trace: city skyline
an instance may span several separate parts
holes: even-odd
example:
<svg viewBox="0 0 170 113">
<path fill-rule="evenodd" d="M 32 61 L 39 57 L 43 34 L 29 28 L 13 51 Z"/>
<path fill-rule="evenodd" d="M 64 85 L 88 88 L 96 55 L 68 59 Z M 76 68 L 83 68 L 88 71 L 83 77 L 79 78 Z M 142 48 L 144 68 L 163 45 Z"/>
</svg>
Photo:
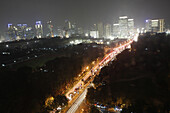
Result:
<svg viewBox="0 0 170 113">
<path fill-rule="evenodd" d="M 63 0 L 61 1 L 56 1 L 52 0 L 48 1 L 42 0 L 32 1 L 26 1 L 16 0 L 14 1 L 4 0 L 1 2 L 0 13 L 2 18 L 0 18 L 0 31 L 5 31 L 8 23 L 25 23 L 34 26 L 35 21 L 40 20 L 45 24 L 47 20 L 52 20 L 53 22 L 54 27 L 61 26 L 63 26 L 64 22 L 64 20 L 68 19 L 73 22 L 76 22 L 77 24 L 82 26 L 86 28 L 95 23 L 101 21 L 107 23 L 114 24 L 112 23 L 118 20 L 116 19 L 120 16 L 127 15 L 131 18 L 134 18 L 137 27 L 144 27 L 144 23 L 146 19 L 153 18 L 163 18 L 165 19 L 167 24 L 169 24 L 170 18 L 167 14 L 166 11 L 169 9 L 168 6 L 169 1 L 167 0 L 160 1 L 156 0 L 148 0 L 150 1 L 142 0 L 126 0 L 120 1 L 116 0 L 96 1 L 98 0 L 89 1 L 91 0 L 81 1 L 76 0 L 70 1 Z M 159 6 L 165 6 L 163 7 L 159 8 L 161 7 Z"/>
</svg>

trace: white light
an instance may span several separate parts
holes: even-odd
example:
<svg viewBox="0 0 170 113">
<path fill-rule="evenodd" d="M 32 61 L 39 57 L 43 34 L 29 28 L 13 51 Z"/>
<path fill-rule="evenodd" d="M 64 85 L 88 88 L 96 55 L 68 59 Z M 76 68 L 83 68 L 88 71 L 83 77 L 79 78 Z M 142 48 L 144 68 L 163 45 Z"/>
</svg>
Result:
<svg viewBox="0 0 170 113">
<path fill-rule="evenodd" d="M 113 36 L 109 36 L 110 41 L 111 40 L 114 40 L 114 37 Z"/>
<path fill-rule="evenodd" d="M 151 20 L 154 22 L 158 22 L 160 20 Z"/>
<path fill-rule="evenodd" d="M 134 41 L 136 41 L 137 43 L 138 39 L 139 33 L 138 35 L 137 33 L 134 37 Z"/>
<path fill-rule="evenodd" d="M 123 19 L 129 18 L 127 16 L 123 16 L 118 18 Z"/>
<path fill-rule="evenodd" d="M 87 37 L 90 35 L 87 33 L 84 35 Z"/>
<path fill-rule="evenodd" d="M 74 44 L 74 41 L 70 41 L 70 44 Z"/>
<path fill-rule="evenodd" d="M 7 49 L 9 46 L 10 45 L 6 45 Z"/>
<path fill-rule="evenodd" d="M 113 26 L 119 26 L 119 24 L 113 24 Z"/>
<path fill-rule="evenodd" d="M 61 107 L 58 107 L 57 110 L 61 110 Z"/>
<path fill-rule="evenodd" d="M 135 19 L 128 19 L 128 21 L 133 21 Z"/>
</svg>

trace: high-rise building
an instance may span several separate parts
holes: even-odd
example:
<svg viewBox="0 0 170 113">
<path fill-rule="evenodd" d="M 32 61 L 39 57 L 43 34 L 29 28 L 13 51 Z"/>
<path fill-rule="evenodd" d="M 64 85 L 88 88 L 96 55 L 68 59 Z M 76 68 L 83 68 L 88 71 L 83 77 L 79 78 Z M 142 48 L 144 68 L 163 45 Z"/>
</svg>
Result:
<svg viewBox="0 0 170 113">
<path fill-rule="evenodd" d="M 164 19 L 148 19 L 147 21 L 146 19 L 145 28 L 146 32 L 150 32 L 159 33 L 165 32 L 165 24 Z"/>
<path fill-rule="evenodd" d="M 165 23 L 164 19 L 159 19 L 159 31 L 160 33 L 165 32 Z"/>
<path fill-rule="evenodd" d="M 151 32 L 152 24 L 151 19 L 149 19 L 145 21 L 145 28 L 146 32 Z"/>
<path fill-rule="evenodd" d="M 53 37 L 54 37 L 53 28 L 52 22 L 50 21 L 47 22 L 49 31 L 48 36 Z"/>
<path fill-rule="evenodd" d="M 128 34 L 129 36 L 133 36 L 135 32 L 134 27 L 134 19 L 128 19 Z"/>
<path fill-rule="evenodd" d="M 69 20 L 65 20 L 65 24 L 64 27 L 66 30 L 70 30 L 71 28 L 71 22 Z"/>
<path fill-rule="evenodd" d="M 16 26 L 11 24 L 8 24 L 8 34 L 10 39 L 13 40 L 28 39 L 33 38 L 34 37 L 34 33 L 32 27 L 28 27 L 28 25 L 26 24 L 17 24 Z"/>
<path fill-rule="evenodd" d="M 30 39 L 34 38 L 34 29 L 33 31 L 32 27 L 26 27 L 25 32 L 26 39 Z"/>
<path fill-rule="evenodd" d="M 128 17 L 126 16 L 121 16 L 123 17 L 119 17 L 119 23 L 120 37 L 118 38 L 128 38 L 129 34 L 128 36 Z"/>
<path fill-rule="evenodd" d="M 94 38 L 98 38 L 99 36 L 99 32 L 97 31 L 90 31 L 90 36 Z"/>
<path fill-rule="evenodd" d="M 110 24 L 106 24 L 104 27 L 104 37 L 107 38 L 111 37 L 111 25 Z"/>
<path fill-rule="evenodd" d="M 36 28 L 36 37 L 38 38 L 42 38 L 43 36 L 43 27 L 41 21 L 36 21 L 35 30 Z"/>
<path fill-rule="evenodd" d="M 82 27 L 80 27 L 77 29 L 77 33 L 80 35 L 82 35 L 84 32 Z"/>
<path fill-rule="evenodd" d="M 26 39 L 26 34 L 25 33 L 27 25 L 28 24 L 17 24 L 16 29 L 17 27 L 16 33 L 17 31 L 17 37 L 18 41 L 20 39 Z"/>
<path fill-rule="evenodd" d="M 64 36 L 64 30 L 60 27 L 58 27 L 57 30 L 57 36 L 61 37 L 62 39 Z"/>
<path fill-rule="evenodd" d="M 71 35 L 79 34 L 78 33 L 78 29 L 76 23 L 73 23 L 71 27 Z"/>
<path fill-rule="evenodd" d="M 99 37 L 97 38 L 103 38 L 104 34 L 104 32 L 103 27 L 104 27 L 102 22 L 101 22 L 97 24 L 97 30 L 99 33 Z"/>
<path fill-rule="evenodd" d="M 65 20 L 64 29 L 63 29 L 65 33 L 64 37 L 65 36 L 67 38 L 69 38 L 71 35 L 71 22 L 67 20 Z"/>
<path fill-rule="evenodd" d="M 118 24 L 113 24 L 113 36 L 114 38 L 118 38 L 120 35 L 119 24 L 117 23 Z"/>
<path fill-rule="evenodd" d="M 8 35 L 11 41 L 12 40 L 16 40 L 17 34 L 17 28 L 12 24 L 8 24 Z"/>
</svg>

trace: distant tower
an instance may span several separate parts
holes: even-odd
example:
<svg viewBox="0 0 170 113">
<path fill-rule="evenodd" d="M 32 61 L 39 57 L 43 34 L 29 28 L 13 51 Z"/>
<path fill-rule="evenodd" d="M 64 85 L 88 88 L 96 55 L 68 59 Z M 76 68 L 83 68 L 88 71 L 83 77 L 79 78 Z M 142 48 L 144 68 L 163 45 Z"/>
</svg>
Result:
<svg viewBox="0 0 170 113">
<path fill-rule="evenodd" d="M 50 30 L 49 35 L 50 37 L 54 37 L 53 28 L 52 22 L 50 21 L 47 22 L 48 26 L 49 30 Z"/>
<path fill-rule="evenodd" d="M 17 39 L 26 39 L 26 33 L 25 35 L 27 24 L 17 24 L 16 29 L 17 27 Z"/>
<path fill-rule="evenodd" d="M 38 38 L 42 38 L 43 36 L 43 27 L 41 21 L 36 21 L 36 26 L 35 24 L 36 32 L 36 37 Z"/>
<path fill-rule="evenodd" d="M 120 37 L 120 33 L 119 24 L 117 23 L 115 24 L 113 24 L 113 37 L 116 38 Z"/>
<path fill-rule="evenodd" d="M 145 28 L 146 32 L 151 32 L 152 30 L 152 24 L 151 19 L 147 19 L 149 20 L 146 20 L 145 24 Z"/>
<path fill-rule="evenodd" d="M 8 24 L 8 33 L 10 40 L 16 40 L 17 36 L 17 28 L 12 24 Z"/>
<path fill-rule="evenodd" d="M 97 29 L 99 33 L 99 37 L 97 38 L 103 38 L 103 33 L 104 35 L 103 28 L 104 27 L 102 22 L 101 22 L 97 24 Z"/>
<path fill-rule="evenodd" d="M 128 19 L 128 32 L 130 33 L 127 33 L 131 36 L 135 35 L 134 34 L 134 19 Z"/>
<path fill-rule="evenodd" d="M 106 24 L 104 27 L 104 34 L 105 38 L 107 38 L 111 37 L 111 25 L 110 24 Z"/>
<path fill-rule="evenodd" d="M 66 20 L 65 21 L 64 29 L 65 35 L 66 36 L 64 37 L 69 38 L 71 34 L 71 25 L 70 21 Z"/>
<path fill-rule="evenodd" d="M 128 36 L 128 17 L 126 16 L 121 16 L 123 17 L 119 17 L 119 24 L 120 34 L 120 38 L 127 38 Z"/>
</svg>

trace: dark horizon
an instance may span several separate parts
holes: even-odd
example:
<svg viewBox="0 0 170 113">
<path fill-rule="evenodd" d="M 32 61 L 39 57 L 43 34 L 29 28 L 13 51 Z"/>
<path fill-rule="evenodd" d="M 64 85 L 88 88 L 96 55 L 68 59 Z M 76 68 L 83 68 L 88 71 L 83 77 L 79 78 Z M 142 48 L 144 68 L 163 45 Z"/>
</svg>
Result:
<svg viewBox="0 0 170 113">
<path fill-rule="evenodd" d="M 10 23 L 16 24 L 19 23 L 25 23 L 31 26 L 33 26 L 37 20 L 41 20 L 44 24 L 49 20 L 51 20 L 55 28 L 59 26 L 63 26 L 65 18 L 66 19 L 67 19 L 71 21 L 71 22 L 75 22 L 80 26 L 84 27 L 88 27 L 93 24 L 100 21 L 107 23 L 112 23 L 116 21 L 117 21 L 119 16 L 126 15 L 131 18 L 135 18 L 135 26 L 138 27 L 143 27 L 144 25 L 144 21 L 147 19 L 157 18 L 161 18 L 165 19 L 165 23 L 169 25 L 170 17 L 167 13 L 169 6 L 170 1 L 166 0 L 159 1 L 157 0 L 124 0 L 118 1 L 120 0 L 107 0 L 103 1 L 93 0 L 94 1 L 88 0 L 74 0 L 70 1 L 66 0 L 47 0 L 49 1 L 43 0 L 37 0 L 35 1 L 31 0 L 27 1 L 19 0 L 12 1 L 8 0 L 2 0 L 0 6 L 0 12 L 1 16 L 0 21 L 0 31 L 4 31 L 7 30 L 7 24 Z"/>
</svg>

